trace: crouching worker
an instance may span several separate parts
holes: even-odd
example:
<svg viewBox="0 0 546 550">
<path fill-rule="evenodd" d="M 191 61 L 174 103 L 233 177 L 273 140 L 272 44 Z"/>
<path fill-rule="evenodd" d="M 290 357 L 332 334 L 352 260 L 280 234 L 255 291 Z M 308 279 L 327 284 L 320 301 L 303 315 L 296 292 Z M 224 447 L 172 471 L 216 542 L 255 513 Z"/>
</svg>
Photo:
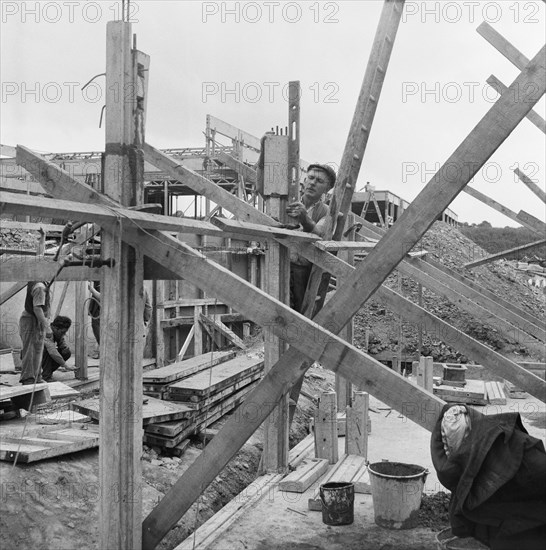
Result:
<svg viewBox="0 0 546 550">
<path fill-rule="evenodd" d="M 57 316 L 51 324 L 51 334 L 47 335 L 44 342 L 44 347 L 42 359 L 42 377 L 45 382 L 51 382 L 53 373 L 60 368 L 64 370 L 75 370 L 66 364 L 71 355 L 71 351 L 65 339 L 65 336 L 71 325 L 71 319 L 64 316 Z"/>
</svg>

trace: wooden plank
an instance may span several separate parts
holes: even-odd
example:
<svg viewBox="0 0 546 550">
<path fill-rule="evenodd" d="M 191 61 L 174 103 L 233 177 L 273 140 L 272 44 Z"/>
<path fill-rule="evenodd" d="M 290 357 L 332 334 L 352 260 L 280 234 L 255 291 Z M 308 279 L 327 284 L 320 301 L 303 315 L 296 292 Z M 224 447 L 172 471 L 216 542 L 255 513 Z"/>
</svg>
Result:
<svg viewBox="0 0 546 550">
<path fill-rule="evenodd" d="M 535 217 L 522 210 L 520 210 L 517 215 L 517 221 L 520 223 L 529 227 L 534 227 L 537 234 L 543 236 L 546 232 L 546 224 L 542 221 Z"/>
<path fill-rule="evenodd" d="M 357 391 L 354 394 L 353 406 L 347 407 L 346 420 L 345 453 L 348 455 L 358 455 L 367 458 L 368 450 L 368 432 L 367 427 L 368 423 L 369 393 Z"/>
<path fill-rule="evenodd" d="M 530 243 L 516 247 L 494 254 L 489 255 L 481 259 L 470 262 L 465 263 L 464 266 L 469 269 L 477 267 L 508 256 L 514 253 L 519 252 L 526 250 L 530 250 L 544 246 L 546 243 L 546 239 L 541 240 Z"/>
<path fill-rule="evenodd" d="M 224 336 L 231 342 L 242 350 L 246 350 L 247 347 L 243 341 L 221 321 L 221 315 L 205 315 L 201 314 L 200 318 L 202 322 L 210 325 L 213 329 L 218 331 Z"/>
<path fill-rule="evenodd" d="M 486 398 L 489 404 L 502 405 L 506 405 L 507 402 L 502 383 L 495 381 L 485 381 L 485 388 Z"/>
<path fill-rule="evenodd" d="M 521 71 L 523 71 L 529 63 L 530 60 L 520 52 L 516 48 L 488 23 L 484 21 L 477 27 L 476 31 L 492 45 L 496 49 L 517 67 Z"/>
<path fill-rule="evenodd" d="M 256 183 L 256 170 L 245 164 L 239 160 L 228 154 L 223 151 L 219 151 L 215 153 L 216 158 L 224 164 L 233 170 L 239 173 L 238 174 L 244 178 L 245 183 L 254 184 Z"/>
<path fill-rule="evenodd" d="M 546 122 L 535 110 L 531 110 L 527 115 L 528 120 L 530 121 L 539 129 L 544 133 L 546 133 Z M 489 85 L 495 89 L 501 95 L 507 88 L 495 75 L 491 75 L 486 81 Z"/>
<path fill-rule="evenodd" d="M 187 426 L 182 429 L 183 430 L 171 437 L 166 437 L 146 432 L 144 434 L 144 442 L 153 445 L 159 445 L 171 448 L 175 447 L 184 439 L 195 433 L 201 428 L 206 428 L 221 418 L 230 411 L 237 407 L 254 386 L 251 385 L 243 388 L 229 398 L 222 401 L 213 407 L 199 413 L 194 417 L 188 421 Z"/>
<path fill-rule="evenodd" d="M 211 404 L 230 396 L 232 393 L 245 386 L 260 379 L 262 375 L 261 372 L 256 372 L 239 379 L 223 389 L 215 391 L 206 397 L 200 396 L 188 396 L 172 394 L 167 392 L 165 399 L 169 400 L 182 402 L 191 408 L 202 410 Z"/>
<path fill-rule="evenodd" d="M 120 226 L 104 227 L 101 237 L 101 257 L 114 259 L 114 265 L 101 273 L 100 401 L 99 422 L 101 445 L 99 449 L 99 482 L 101 487 L 110 489 L 101 491 L 99 503 L 99 547 L 126 550 L 141 547 L 142 499 L 142 369 L 134 367 L 141 364 L 143 353 L 143 256 L 139 250 L 121 242 Z M 133 37 L 131 24 L 121 21 L 107 22 L 106 51 L 106 106 L 104 174 L 104 191 L 111 201 L 127 207 L 142 205 L 144 168 L 140 147 L 144 137 L 144 91 L 138 78 L 137 55 L 131 48 Z M 120 102 L 121 94 L 128 89 L 138 91 Z"/>
<path fill-rule="evenodd" d="M 79 395 L 80 393 L 79 391 L 59 381 L 49 382 L 48 387 L 51 399 L 58 399 L 66 397 L 70 397 Z"/>
<path fill-rule="evenodd" d="M 487 399 L 485 391 L 485 383 L 480 380 L 467 380 L 465 387 L 457 387 L 443 384 L 438 386 L 434 386 L 433 393 L 448 402 L 465 403 L 477 405 L 487 405 Z"/>
<path fill-rule="evenodd" d="M 308 242 L 313 242 L 317 241 L 321 238 L 313 233 L 305 233 L 288 229 L 272 227 L 253 223 L 230 219 L 215 217 L 210 222 L 217 227 L 232 234 L 251 237 L 255 240 L 268 239 L 281 239 L 292 240 L 296 244 L 301 241 Z"/>
<path fill-rule="evenodd" d="M 165 384 L 185 378 L 208 368 L 233 359 L 236 355 L 234 351 L 222 351 L 218 352 L 203 354 L 156 369 L 143 373 L 143 382 L 147 384 Z"/>
<path fill-rule="evenodd" d="M 317 458 L 326 458 L 330 464 L 335 464 L 338 459 L 337 408 L 335 392 L 322 392 L 319 400 L 318 409 L 315 414 L 314 422 L 315 440 L 315 454 Z"/>
<path fill-rule="evenodd" d="M 543 202 L 546 203 L 546 192 L 541 188 L 528 176 L 517 168 L 513 171 L 523 183 Z M 546 127 L 546 120 L 545 125 Z"/>
<path fill-rule="evenodd" d="M 356 250 L 356 251 L 373 249 L 377 243 L 373 242 L 361 241 L 345 241 L 318 241 L 316 244 L 317 247 L 324 250 L 329 251 Z"/>
<path fill-rule="evenodd" d="M 87 333 L 86 329 L 88 325 L 88 314 L 86 306 L 88 292 L 86 281 L 77 281 L 75 284 L 75 313 L 74 317 L 75 321 L 74 325 L 75 353 L 76 377 L 81 380 L 86 380 L 88 375 L 87 352 Z"/>
<path fill-rule="evenodd" d="M 262 371 L 264 367 L 264 361 L 259 358 L 243 356 L 239 356 L 234 359 L 224 363 L 217 365 L 206 371 L 200 372 L 177 382 L 170 384 L 168 390 L 171 396 L 183 396 L 185 400 L 192 400 L 191 397 L 202 398 L 206 397 L 232 384 L 241 379 Z"/>
<path fill-rule="evenodd" d="M 544 228 L 539 220 L 528 218 L 524 218 L 521 212 L 517 214 L 501 204 L 477 190 L 467 185 L 463 190 L 463 191 L 473 197 L 509 218 L 526 227 L 530 230 L 540 235 L 544 235 Z"/>
<path fill-rule="evenodd" d="M 179 361 L 183 360 L 184 356 L 186 353 L 192 340 L 193 340 L 195 331 L 195 325 L 193 325 L 184 341 L 184 343 L 180 349 L 177 355 L 177 360 Z"/>
<path fill-rule="evenodd" d="M 34 438 L 26 437 L 21 439 L 15 438 L 0 438 L 0 460 L 13 461 L 17 455 L 17 463 L 29 463 L 53 457 L 71 453 L 95 447 L 99 445 L 99 436 L 98 431 L 90 429 L 91 430 L 62 430 L 41 434 L 42 438 Z"/>
<path fill-rule="evenodd" d="M 288 492 L 303 493 L 318 479 L 327 471 L 329 463 L 327 459 L 313 458 L 308 458 L 294 471 L 293 471 L 281 480 L 278 485 L 279 491 Z"/>
<path fill-rule="evenodd" d="M 50 395 L 49 394 L 49 384 L 45 383 L 38 383 L 34 385 L 26 385 L 8 386 L 0 385 L 0 401 L 14 398 L 15 397 L 32 394 L 34 392 L 35 396 L 40 393 L 45 393 L 49 399 Z"/>
<path fill-rule="evenodd" d="M 28 257 L 6 257 L 4 256 L 0 258 L 0 282 L 7 282 L 18 281 L 22 283 L 29 282 L 35 280 L 50 280 L 58 273 L 59 264 L 51 259 Z M 55 281 L 84 280 L 99 280 L 101 268 L 91 268 L 86 266 L 84 267 L 64 267 L 57 277 Z"/>
<path fill-rule="evenodd" d="M 46 414 L 40 414 L 37 419 L 37 424 L 53 425 L 51 424 L 82 423 L 92 422 L 89 416 L 82 414 L 70 409 L 62 411 L 56 411 Z"/>
<path fill-rule="evenodd" d="M 142 424 L 155 423 L 191 417 L 194 413 L 194 410 L 181 403 L 175 403 L 147 397 L 145 403 L 141 405 L 142 409 Z M 76 411 L 89 416 L 95 420 L 100 420 L 100 414 L 101 406 L 98 398 L 93 398 L 77 402 L 71 404 L 71 408 Z M 130 421 L 134 423 L 133 408 L 128 408 L 123 414 L 116 411 L 109 413 L 113 416 L 117 416 L 117 422 L 124 422 Z"/>
<path fill-rule="evenodd" d="M 17 282 L 13 284 L 10 288 L 3 292 L 0 296 L 0 305 L 1 305 L 19 292 L 26 287 L 27 283 L 26 280 L 22 282 Z"/>
<path fill-rule="evenodd" d="M 10 229 L 8 230 L 25 231 L 36 231 L 43 230 L 46 234 L 53 233 L 62 233 L 64 226 L 62 225 L 47 224 L 38 222 L 25 222 L 13 220 L 6 220 L 2 219 L 1 226 L 2 230 Z"/>
</svg>

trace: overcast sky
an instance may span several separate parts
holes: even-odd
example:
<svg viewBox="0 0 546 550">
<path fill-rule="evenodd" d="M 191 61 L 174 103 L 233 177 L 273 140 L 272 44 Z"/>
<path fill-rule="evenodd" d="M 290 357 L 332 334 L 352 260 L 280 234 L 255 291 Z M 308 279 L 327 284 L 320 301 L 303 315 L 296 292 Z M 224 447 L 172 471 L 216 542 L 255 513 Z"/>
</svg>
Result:
<svg viewBox="0 0 546 550">
<path fill-rule="evenodd" d="M 204 145 L 205 115 L 212 114 L 259 137 L 274 125 L 287 125 L 286 83 L 292 79 L 301 81 L 301 155 L 303 159 L 339 165 L 383 2 L 372 0 L 345 2 L 206 2 L 140 0 L 131 2 L 130 15 L 139 49 L 151 56 L 146 141 L 160 148 Z M 378 189 L 387 189 L 411 201 L 490 108 L 497 97 L 485 82 L 492 73 L 508 86 L 520 72 L 477 33 L 475 29 L 485 19 L 528 58 L 534 57 L 545 41 L 545 2 L 510 1 L 406 2 L 404 18 L 399 29 L 359 179 L 357 190 L 369 181 Z M 104 72 L 106 23 L 119 17 L 121 3 L 111 0 L 98 2 L 96 1 L 2 2 L 0 142 L 9 145 L 23 144 L 40 152 L 99 151 L 104 149 L 104 130 L 98 127 L 104 96 L 104 77 L 82 92 L 80 87 L 97 74 Z M 545 206 L 513 175 L 512 168 L 519 167 L 545 188 L 545 135 L 525 119 L 489 161 L 471 185 L 517 212 L 522 209 L 544 220 Z M 461 221 L 478 222 L 486 219 L 496 226 L 518 225 L 463 193 L 450 205 Z M 545 118 L 544 97 L 535 108 Z"/>
</svg>

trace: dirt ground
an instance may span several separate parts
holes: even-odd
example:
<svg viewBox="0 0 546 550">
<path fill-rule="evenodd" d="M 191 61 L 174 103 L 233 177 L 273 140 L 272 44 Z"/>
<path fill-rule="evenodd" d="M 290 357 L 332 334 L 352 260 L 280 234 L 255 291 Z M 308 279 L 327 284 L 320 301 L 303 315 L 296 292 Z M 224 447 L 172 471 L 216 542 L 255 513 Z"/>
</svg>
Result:
<svg viewBox="0 0 546 550">
<path fill-rule="evenodd" d="M 98 450 L 94 449 L 26 465 L 0 462 L 0 531 L 2 535 L 1 550 L 99 550 L 98 528 L 99 484 Z M 158 548 L 165 550 L 173 548 L 213 515 L 256 478 L 262 447 L 261 428 L 251 438 L 177 525 L 160 544 Z M 195 437 L 181 458 L 162 455 L 160 449 L 143 446 L 142 466 L 143 472 L 143 516 L 144 518 L 202 451 L 203 443 Z M 311 399 L 301 397 L 296 414 L 290 439 L 292 447 L 307 435 L 313 408 Z M 332 387 L 333 374 L 321 369 L 312 369 L 303 390 L 313 395 Z M 30 428 L 34 431 L 51 428 L 34 426 Z M 214 428 L 221 427 L 221 421 Z"/>
</svg>

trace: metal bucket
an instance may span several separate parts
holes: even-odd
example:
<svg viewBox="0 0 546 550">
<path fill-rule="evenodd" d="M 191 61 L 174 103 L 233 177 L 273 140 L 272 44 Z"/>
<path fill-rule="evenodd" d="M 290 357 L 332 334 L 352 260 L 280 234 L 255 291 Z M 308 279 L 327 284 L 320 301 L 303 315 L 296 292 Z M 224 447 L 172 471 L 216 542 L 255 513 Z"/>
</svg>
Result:
<svg viewBox="0 0 546 550">
<path fill-rule="evenodd" d="M 422 494 L 428 470 L 420 465 L 384 461 L 367 465 L 370 476 L 375 518 L 375 524 L 390 529 L 408 529 L 416 527 L 418 522 L 418 513 L 421 503 Z"/>
<path fill-rule="evenodd" d="M 352 524 L 354 520 L 354 484 L 342 482 L 329 482 L 320 486 L 319 490 L 320 498 L 322 502 L 322 519 L 324 524 L 331 525 L 343 525 Z"/>
</svg>

